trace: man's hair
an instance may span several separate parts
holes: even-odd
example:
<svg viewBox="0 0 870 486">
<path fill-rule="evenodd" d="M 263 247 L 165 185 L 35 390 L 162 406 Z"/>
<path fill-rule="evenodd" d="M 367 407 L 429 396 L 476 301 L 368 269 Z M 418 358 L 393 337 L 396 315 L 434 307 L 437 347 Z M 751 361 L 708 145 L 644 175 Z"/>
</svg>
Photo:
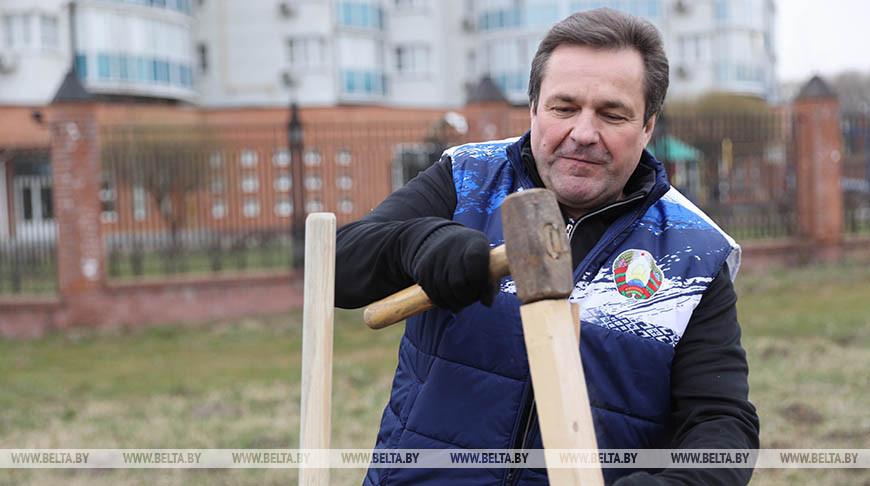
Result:
<svg viewBox="0 0 870 486">
<path fill-rule="evenodd" d="M 608 49 L 634 49 L 640 53 L 644 67 L 644 90 L 645 102 L 644 123 L 661 110 L 669 83 L 669 67 L 662 40 L 658 31 L 650 22 L 606 7 L 592 10 L 575 13 L 553 26 L 541 42 L 532 61 L 528 91 L 530 102 L 536 111 L 542 82 L 550 56 L 555 49 L 563 44 Z"/>
</svg>

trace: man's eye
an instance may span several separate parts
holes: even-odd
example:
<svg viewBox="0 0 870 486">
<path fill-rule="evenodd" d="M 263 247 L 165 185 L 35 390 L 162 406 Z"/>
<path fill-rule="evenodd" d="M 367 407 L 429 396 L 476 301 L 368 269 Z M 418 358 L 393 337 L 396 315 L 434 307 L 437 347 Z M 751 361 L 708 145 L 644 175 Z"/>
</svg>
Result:
<svg viewBox="0 0 870 486">
<path fill-rule="evenodd" d="M 560 113 L 565 114 L 569 113 L 573 111 L 573 108 L 569 107 L 562 106 L 558 106 L 553 108 L 553 111 Z"/>
<path fill-rule="evenodd" d="M 605 113 L 601 115 L 603 116 L 602 117 L 609 121 L 621 121 L 625 119 L 623 116 L 616 114 L 609 113 Z"/>
</svg>

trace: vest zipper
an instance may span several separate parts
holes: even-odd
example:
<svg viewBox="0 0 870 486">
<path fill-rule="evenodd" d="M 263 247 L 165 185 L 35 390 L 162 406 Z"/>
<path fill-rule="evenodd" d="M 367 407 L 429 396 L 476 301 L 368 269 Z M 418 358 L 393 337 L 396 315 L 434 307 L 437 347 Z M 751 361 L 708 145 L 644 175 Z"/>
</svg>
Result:
<svg viewBox="0 0 870 486">
<path fill-rule="evenodd" d="M 590 213 L 586 214 L 569 226 L 568 233 L 569 247 L 576 229 L 584 220 L 608 210 L 612 208 L 631 203 L 643 198 L 644 194 L 639 194 L 632 198 L 619 201 Z"/>
<path fill-rule="evenodd" d="M 513 448 L 522 451 L 526 449 L 528 439 L 531 429 L 534 424 L 536 417 L 536 405 L 533 393 L 530 393 L 531 408 L 529 411 L 523 430 L 520 441 L 513 444 L 516 445 L 520 446 Z M 513 486 L 519 478 L 522 468 L 510 468 L 505 479 L 505 486 Z"/>
</svg>

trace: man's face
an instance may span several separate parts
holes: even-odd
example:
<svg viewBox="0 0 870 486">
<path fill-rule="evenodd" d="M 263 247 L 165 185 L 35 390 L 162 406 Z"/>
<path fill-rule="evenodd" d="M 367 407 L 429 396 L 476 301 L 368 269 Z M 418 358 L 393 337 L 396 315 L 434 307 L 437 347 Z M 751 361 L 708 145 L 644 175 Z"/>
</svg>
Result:
<svg viewBox="0 0 870 486">
<path fill-rule="evenodd" d="M 644 69 L 641 55 L 634 49 L 599 49 L 585 46 L 561 45 L 552 52 L 544 73 L 537 105 L 531 107 L 531 147 L 540 176 L 546 187 L 554 192 L 569 216 L 577 218 L 598 206 L 621 199 L 624 185 L 638 164 L 640 156 L 653 131 L 655 116 L 644 125 L 643 119 L 645 103 L 643 87 Z"/>
</svg>

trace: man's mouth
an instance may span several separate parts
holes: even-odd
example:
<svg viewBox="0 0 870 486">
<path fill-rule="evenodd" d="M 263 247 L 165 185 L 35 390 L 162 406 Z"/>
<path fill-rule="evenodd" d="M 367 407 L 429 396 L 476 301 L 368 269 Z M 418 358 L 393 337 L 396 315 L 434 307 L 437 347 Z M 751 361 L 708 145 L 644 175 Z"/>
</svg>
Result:
<svg viewBox="0 0 870 486">
<path fill-rule="evenodd" d="M 558 155 L 558 157 L 564 159 L 584 164 L 599 165 L 604 165 L 607 163 L 606 160 L 595 158 L 581 157 L 570 155 Z"/>
</svg>

